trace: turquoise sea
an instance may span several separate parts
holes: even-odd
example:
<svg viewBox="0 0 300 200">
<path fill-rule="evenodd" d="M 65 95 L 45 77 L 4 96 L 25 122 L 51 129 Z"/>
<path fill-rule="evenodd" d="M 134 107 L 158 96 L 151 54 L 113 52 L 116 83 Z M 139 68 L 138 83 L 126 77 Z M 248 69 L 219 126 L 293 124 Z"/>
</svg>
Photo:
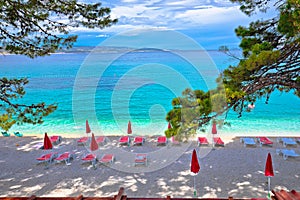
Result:
<svg viewBox="0 0 300 200">
<path fill-rule="evenodd" d="M 231 64 L 236 64 L 235 60 L 218 51 L 208 51 L 201 55 L 196 52 L 188 52 L 191 56 L 200 57 L 204 55 L 201 72 L 195 70 L 187 60 L 169 51 L 149 49 L 130 51 L 114 56 L 117 52 L 124 51 L 117 48 L 99 49 L 93 56 L 84 48 L 76 48 L 71 52 L 53 54 L 49 56 L 32 59 L 18 55 L 0 55 L 0 77 L 28 77 L 29 83 L 26 88 L 26 96 L 20 101 L 30 103 L 44 101 L 48 103 L 58 103 L 58 109 L 52 114 L 45 118 L 45 122 L 41 125 L 28 125 L 14 126 L 11 131 L 19 131 L 25 134 L 43 134 L 43 133 L 67 135 L 73 134 L 85 134 L 85 119 L 88 119 L 93 132 L 97 134 L 113 135 L 118 134 L 126 134 L 127 122 L 131 119 L 133 133 L 144 135 L 154 135 L 163 134 L 168 125 L 165 119 L 166 113 L 172 108 L 171 103 L 172 99 L 188 86 L 195 89 L 207 89 L 214 86 L 214 81 L 217 76 L 216 69 L 221 71 Z M 269 104 L 265 104 L 265 99 L 258 100 L 252 112 L 243 114 L 240 119 L 235 112 L 230 112 L 227 117 L 227 121 L 231 123 L 231 127 L 224 127 L 218 130 L 220 134 L 251 135 L 285 135 L 300 136 L 300 99 L 291 93 L 282 93 L 276 92 L 270 96 Z M 98 69 L 101 64 L 105 63 L 105 68 Z M 211 127 L 206 127 L 208 133 Z M 210 65 L 215 64 L 216 68 Z"/>
</svg>

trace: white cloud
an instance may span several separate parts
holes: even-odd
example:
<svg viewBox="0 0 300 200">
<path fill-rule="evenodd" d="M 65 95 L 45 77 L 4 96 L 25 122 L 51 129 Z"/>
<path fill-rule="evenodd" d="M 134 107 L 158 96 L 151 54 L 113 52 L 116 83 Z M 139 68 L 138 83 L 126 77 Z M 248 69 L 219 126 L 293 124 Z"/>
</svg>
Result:
<svg viewBox="0 0 300 200">
<path fill-rule="evenodd" d="M 164 4 L 167 6 L 175 6 L 188 5 L 190 6 L 194 4 L 196 2 L 193 0 L 179 0 L 175 1 L 169 1 Z M 198 3 L 200 3 L 199 1 Z"/>
<path fill-rule="evenodd" d="M 257 19 L 261 19 L 263 15 L 256 16 L 256 18 L 250 18 L 240 11 L 238 4 L 234 4 L 228 0 L 152 0 L 148 1 L 134 0 L 102 0 L 102 5 L 111 8 L 111 18 L 118 18 L 119 22 L 116 24 L 102 30 L 96 29 L 92 30 L 81 27 L 75 29 L 74 31 L 92 31 L 97 32 L 98 37 L 109 37 L 121 32 L 140 29 L 158 28 L 166 30 L 175 30 L 184 33 L 202 43 L 209 48 L 216 48 L 216 43 L 225 44 L 229 43 L 236 47 L 239 41 L 234 33 L 234 29 L 239 25 L 243 25 L 247 26 L 249 22 Z M 99 2 L 96 0 L 81 0 L 87 2 Z"/>
<path fill-rule="evenodd" d="M 111 36 L 107 34 L 100 34 L 95 37 L 103 38 L 107 38 Z"/>
<path fill-rule="evenodd" d="M 226 1 L 216 0 L 201 1 L 195 0 L 163 0 L 151 1 L 150 3 L 132 0 L 123 0 L 121 1 L 113 2 L 111 16 L 119 19 L 119 23 L 106 30 L 111 31 L 115 31 L 119 28 L 121 32 L 126 28 L 160 27 L 166 27 L 172 29 L 178 30 L 194 28 L 207 25 L 216 26 L 224 25 L 224 23 L 249 22 L 248 18 L 240 12 L 238 6 L 231 3 L 227 0 Z"/>
<path fill-rule="evenodd" d="M 127 3 L 135 3 L 139 1 L 137 0 L 122 0 L 122 2 Z"/>
<path fill-rule="evenodd" d="M 210 7 L 204 9 L 200 8 L 192 10 L 188 10 L 179 14 L 176 16 L 176 20 L 180 20 L 182 24 L 189 24 L 189 26 L 210 25 L 215 25 L 227 23 L 235 21 L 239 21 L 246 20 L 247 18 L 239 13 L 238 11 L 238 7 Z"/>
</svg>

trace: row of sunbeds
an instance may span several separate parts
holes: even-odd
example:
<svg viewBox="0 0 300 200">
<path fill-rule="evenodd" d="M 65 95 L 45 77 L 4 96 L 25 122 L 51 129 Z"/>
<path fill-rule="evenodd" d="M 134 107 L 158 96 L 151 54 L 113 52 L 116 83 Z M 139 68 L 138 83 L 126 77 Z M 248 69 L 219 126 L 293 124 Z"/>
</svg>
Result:
<svg viewBox="0 0 300 200">
<path fill-rule="evenodd" d="M 75 158 L 75 154 L 72 152 L 65 152 L 61 154 L 59 154 L 56 152 L 49 152 L 37 158 L 37 161 L 41 162 L 50 163 L 54 162 L 56 163 L 65 162 L 66 166 L 71 164 L 71 160 Z M 85 155 L 80 159 L 84 162 L 91 162 L 94 167 L 98 161 L 99 163 L 103 164 L 111 164 L 114 162 L 115 158 L 114 154 L 104 154 L 99 160 L 96 155 L 92 153 L 89 153 Z M 139 165 L 142 164 L 147 166 L 147 154 L 145 153 L 137 153 L 134 160 L 135 165 Z"/>
<path fill-rule="evenodd" d="M 294 157 L 292 158 L 300 157 L 300 154 L 296 153 L 295 150 L 291 149 L 286 149 L 286 147 L 291 146 L 296 147 L 297 147 L 297 143 L 300 143 L 300 139 L 299 137 L 293 138 L 285 138 L 287 137 L 279 138 L 281 137 L 277 138 L 277 140 L 278 143 L 282 143 L 283 147 L 285 147 L 284 149 L 276 149 L 276 154 L 284 157 L 282 158 L 287 161 L 288 157 Z M 274 142 L 267 137 L 258 137 L 256 138 L 260 146 L 265 145 L 272 146 Z M 249 145 L 250 146 L 256 146 L 257 142 L 256 144 L 255 138 L 241 138 L 240 140 L 244 145 L 245 147 Z"/>
<path fill-rule="evenodd" d="M 258 137 L 254 138 L 248 137 L 242 137 L 244 138 L 240 138 L 240 140 L 244 145 L 245 147 L 249 145 L 250 146 L 256 146 L 258 141 L 258 144 L 261 146 L 265 145 L 272 146 L 274 142 L 267 137 Z M 277 140 L 278 143 L 282 143 L 283 145 L 283 147 L 292 146 L 297 146 L 297 143 L 300 143 L 300 138 L 296 137 L 297 138 L 291 138 L 281 137 L 283 138 L 278 137 Z M 256 141 L 257 139 L 257 143 Z"/>
<path fill-rule="evenodd" d="M 14 132 L 14 135 L 17 137 L 23 137 L 23 134 L 19 132 Z M 10 133 L 9 133 L 5 131 L 6 132 L 1 132 L 4 137 L 10 137 Z"/>
<path fill-rule="evenodd" d="M 41 162 L 45 162 L 52 163 L 53 161 L 58 163 L 59 162 L 64 162 L 68 165 L 69 165 L 71 160 L 75 158 L 75 154 L 72 152 L 66 152 L 59 154 L 56 152 L 51 152 L 44 154 L 37 158 L 38 161 Z M 82 161 L 95 163 L 97 160 L 97 158 L 95 154 L 90 153 L 83 156 Z M 105 154 L 100 160 L 99 158 L 99 162 L 104 163 L 112 163 L 114 159 L 114 155 L 112 154 Z"/>
<path fill-rule="evenodd" d="M 130 146 L 131 142 L 131 138 L 128 136 L 121 136 L 119 139 L 119 145 L 125 145 Z M 133 140 L 132 144 L 135 145 L 143 145 L 145 141 L 145 138 L 141 136 L 137 136 L 133 138 Z M 166 145 L 168 142 L 168 140 L 166 136 L 158 136 L 156 140 L 157 145 Z M 198 137 L 197 143 L 199 145 L 197 146 L 208 145 L 210 144 L 207 139 L 206 137 Z M 214 145 L 217 146 L 224 146 L 225 144 L 220 137 L 214 137 L 213 140 Z M 106 137 L 104 136 L 99 136 L 96 138 L 96 142 L 99 144 L 104 144 L 106 141 Z M 84 144 L 88 142 L 89 138 L 87 137 L 83 137 L 77 140 L 78 145 L 79 144 Z M 171 137 L 170 140 L 171 143 L 177 145 L 178 145 L 181 143 L 174 138 L 176 137 Z"/>
<path fill-rule="evenodd" d="M 240 138 L 240 140 L 244 145 L 245 147 L 249 145 L 257 146 L 257 143 L 261 146 L 265 145 L 272 146 L 274 142 L 267 137 L 259 137 L 253 138 L 247 137 L 244 137 Z M 282 137 L 284 138 L 277 138 L 277 142 L 282 143 L 283 145 L 283 147 L 292 146 L 297 146 L 297 143 L 300 143 L 300 138 L 288 138 Z M 209 145 L 209 143 L 206 137 L 198 137 L 198 146 L 205 145 Z M 224 143 L 220 137 L 214 137 L 213 139 L 213 143 L 216 145 L 224 146 Z"/>
<path fill-rule="evenodd" d="M 128 136 L 121 136 L 119 139 L 119 145 L 125 145 L 130 146 L 131 142 L 131 138 Z M 137 136 L 133 138 L 133 145 L 143 145 L 145 141 L 145 138 L 141 136 Z M 167 137 L 165 136 L 159 136 L 157 139 L 157 145 L 166 145 L 168 141 Z M 104 144 L 107 142 L 107 138 L 104 136 L 100 136 L 96 137 L 96 142 L 99 144 Z M 83 137 L 82 137 L 77 140 L 77 144 L 84 144 L 88 142 L 89 141 L 89 137 L 85 137 L 87 136 Z M 171 140 L 172 143 L 175 144 L 179 144 L 179 142 L 174 139 L 176 138 L 172 137 Z"/>
</svg>

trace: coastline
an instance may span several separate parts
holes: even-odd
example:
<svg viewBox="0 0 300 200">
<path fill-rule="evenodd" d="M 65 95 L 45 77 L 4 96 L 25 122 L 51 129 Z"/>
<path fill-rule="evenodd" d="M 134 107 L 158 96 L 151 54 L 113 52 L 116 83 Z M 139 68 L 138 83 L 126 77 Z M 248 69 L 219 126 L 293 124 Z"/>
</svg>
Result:
<svg viewBox="0 0 300 200">
<path fill-rule="evenodd" d="M 263 136 L 275 138 L 278 137 L 300 137 L 300 131 L 286 132 L 288 131 L 280 131 L 272 132 L 263 130 L 259 131 L 238 132 L 234 132 L 229 129 L 230 130 L 225 130 L 219 129 L 218 131 L 218 135 L 223 138 L 228 138 L 228 141 L 232 141 L 233 138 L 240 137 L 258 137 Z M 86 136 L 85 130 L 82 128 L 82 130 L 74 131 L 60 131 L 48 129 L 41 130 L 37 132 L 23 131 L 19 129 L 12 129 L 12 130 L 8 132 L 13 136 L 13 132 L 19 131 L 20 132 L 26 137 L 33 137 L 42 138 L 44 137 L 44 133 L 47 132 L 49 136 L 50 135 L 59 135 L 65 138 L 79 138 L 85 136 Z M 93 128 L 92 132 L 96 135 L 94 136 L 118 136 L 127 135 L 126 130 L 115 130 L 111 131 L 111 130 L 107 131 L 101 130 L 94 130 Z M 152 137 L 150 136 L 164 135 L 164 130 L 160 131 L 152 132 L 151 131 L 147 132 L 139 132 L 133 131 L 133 135 L 143 136 Z M 193 137 L 195 138 L 202 135 L 207 137 L 211 137 L 212 134 L 209 132 L 199 132 Z"/>
<path fill-rule="evenodd" d="M 2 171 L 0 181 L 0 196 L 50 196 L 54 197 L 69 196 L 77 196 L 81 194 L 85 196 L 113 196 L 120 187 L 124 187 L 127 196 L 138 197 L 160 197 L 168 195 L 172 197 L 193 197 L 193 177 L 189 170 L 192 149 L 197 149 L 201 168 L 199 173 L 196 177 L 196 185 L 198 197 L 208 197 L 212 198 L 233 196 L 235 198 L 265 198 L 267 193 L 267 179 L 264 175 L 264 169 L 267 152 L 272 154 L 275 176 L 271 178 L 271 188 L 277 190 L 283 189 L 300 191 L 299 179 L 300 175 L 299 168 L 300 158 L 285 160 L 275 152 L 277 148 L 283 148 L 281 144 L 276 142 L 275 138 L 270 138 L 274 143 L 273 147 L 244 147 L 238 138 L 232 138 L 219 135 L 226 142 L 225 147 L 218 147 L 213 150 L 209 147 L 198 147 L 196 141 L 192 141 L 190 146 L 176 159 L 165 165 L 156 159 L 168 159 L 168 151 L 174 154 L 180 151 L 181 147 L 169 145 L 165 147 L 156 146 L 154 136 L 146 138 L 144 146 L 118 146 L 118 136 L 109 136 L 109 141 L 107 145 L 101 146 L 97 154 L 101 155 L 113 148 L 117 160 L 110 166 L 99 164 L 95 170 L 88 164 L 83 164 L 81 157 L 88 152 L 87 147 L 76 145 L 76 138 L 63 138 L 61 143 L 55 146 L 53 150 L 60 153 L 71 150 L 75 152 L 75 158 L 69 166 L 64 163 L 51 163 L 47 170 L 43 164 L 37 164 L 36 158 L 46 152 L 33 147 L 44 140 L 40 137 L 31 137 L 27 136 L 20 138 L 12 136 L 7 138 L 0 136 L 0 158 Z M 140 151 L 149 152 L 149 166 L 134 166 L 130 157 L 123 156 L 127 153 L 135 153 Z M 151 154 L 152 150 L 161 154 L 158 158 Z M 290 147 L 300 154 L 298 147 Z M 160 165 L 160 169 L 149 170 Z M 133 171 L 126 171 L 125 168 Z"/>
</svg>

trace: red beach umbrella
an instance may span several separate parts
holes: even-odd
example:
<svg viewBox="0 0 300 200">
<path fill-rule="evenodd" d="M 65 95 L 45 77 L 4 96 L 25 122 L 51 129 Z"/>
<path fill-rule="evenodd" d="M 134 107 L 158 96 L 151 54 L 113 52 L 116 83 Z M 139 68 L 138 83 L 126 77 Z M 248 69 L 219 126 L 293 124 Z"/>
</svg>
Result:
<svg viewBox="0 0 300 200">
<path fill-rule="evenodd" d="M 172 127 L 170 122 L 168 122 L 168 129 L 171 129 Z"/>
<path fill-rule="evenodd" d="M 200 171 L 200 167 L 197 156 L 196 150 L 194 149 L 192 154 L 191 167 L 191 172 L 195 173 L 196 174 Z"/>
<path fill-rule="evenodd" d="M 92 135 L 91 143 L 90 147 L 91 151 L 95 151 L 98 150 L 99 147 L 97 142 L 96 141 L 94 134 L 93 132 Z"/>
<path fill-rule="evenodd" d="M 53 148 L 53 146 L 50 139 L 49 138 L 47 134 L 48 133 L 45 133 L 44 140 L 44 144 L 43 148 L 44 150 L 48 150 Z"/>
<path fill-rule="evenodd" d="M 132 134 L 132 130 L 131 123 L 129 120 L 128 124 L 127 131 L 128 134 Z"/>
<path fill-rule="evenodd" d="M 268 154 L 265 167 L 265 176 L 269 177 L 268 178 L 268 195 L 270 198 L 271 193 L 270 195 L 270 177 L 273 177 L 274 175 L 272 163 L 272 158 L 270 153 L 268 153 Z"/>
<path fill-rule="evenodd" d="M 191 169 L 190 169 L 192 173 L 194 173 L 196 175 L 200 170 L 200 166 L 198 160 L 197 154 L 195 149 L 194 148 L 192 155 L 191 165 Z M 194 177 L 194 196 L 196 197 L 197 195 L 195 181 L 195 176 Z"/>
<path fill-rule="evenodd" d="M 87 134 L 91 132 L 91 130 L 87 119 L 86 122 L 86 132 Z"/>
<path fill-rule="evenodd" d="M 272 163 L 272 158 L 270 153 L 268 153 L 268 154 L 265 167 L 265 176 L 272 177 L 274 176 L 273 168 Z"/>
</svg>

